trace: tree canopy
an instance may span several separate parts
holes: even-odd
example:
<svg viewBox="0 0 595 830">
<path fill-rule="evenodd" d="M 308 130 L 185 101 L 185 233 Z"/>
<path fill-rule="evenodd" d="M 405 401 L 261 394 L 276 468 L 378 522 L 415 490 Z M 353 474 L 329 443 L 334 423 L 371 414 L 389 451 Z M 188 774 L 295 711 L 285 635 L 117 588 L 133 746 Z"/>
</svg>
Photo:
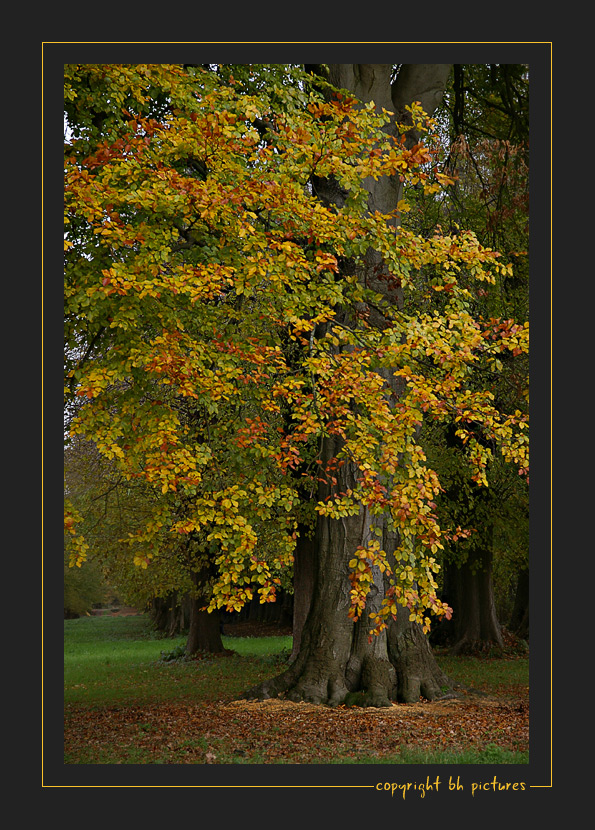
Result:
<svg viewBox="0 0 595 830">
<path fill-rule="evenodd" d="M 379 633 L 401 605 L 427 630 L 430 613 L 450 614 L 436 594 L 437 559 L 446 542 L 467 533 L 465 528 L 440 524 L 436 505 L 443 488 L 419 438 L 423 421 L 451 422 L 474 482 L 486 486 L 486 466 L 496 451 L 523 476 L 528 476 L 528 419 L 525 410 L 496 406 L 491 379 L 528 350 L 528 323 L 477 313 L 475 288 L 512 275 L 511 265 L 468 230 L 435 228 L 428 235 L 406 225 L 411 202 L 405 197 L 388 215 L 370 209 L 367 182 L 391 176 L 431 197 L 453 183 L 440 169 L 436 125 L 415 102 L 407 107 L 408 123 L 388 132 L 391 114 L 290 66 L 199 67 L 109 64 L 65 67 L 65 102 L 68 130 L 65 146 L 65 405 L 71 411 L 70 434 L 92 442 L 126 480 L 150 489 L 149 516 L 124 542 L 139 569 L 162 565 L 207 574 L 201 593 L 208 608 L 238 609 L 255 595 L 271 602 L 291 562 L 299 528 L 326 514 L 339 522 L 365 511 L 370 520 L 363 542 L 349 553 L 352 620 L 360 619 L 377 569 L 391 584 L 368 626 Z M 77 529 L 83 515 L 67 500 L 64 525 L 73 544 L 71 563 L 83 564 L 88 544 Z M 317 181 L 331 182 L 340 197 L 334 202 L 317 197 Z M 345 489 L 336 472 L 348 463 L 359 473 Z M 395 551 L 383 550 L 383 531 L 388 527 L 399 536 Z M 368 279 L 371 250 L 381 257 L 373 281 Z M 330 435 L 337 450 L 331 456 L 323 450 Z M 320 479 L 329 488 L 324 499 L 317 498 Z"/>
</svg>

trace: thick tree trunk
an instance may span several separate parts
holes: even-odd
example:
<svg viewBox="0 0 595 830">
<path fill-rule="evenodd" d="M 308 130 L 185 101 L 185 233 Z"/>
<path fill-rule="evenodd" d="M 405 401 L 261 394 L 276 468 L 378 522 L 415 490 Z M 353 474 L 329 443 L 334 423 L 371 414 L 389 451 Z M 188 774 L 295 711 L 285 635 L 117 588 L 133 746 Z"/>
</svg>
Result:
<svg viewBox="0 0 595 830">
<path fill-rule="evenodd" d="M 225 652 L 221 637 L 219 611 L 208 612 L 202 609 L 203 601 L 198 599 L 191 599 L 190 625 L 185 650 L 186 656 L 191 656 L 199 652 L 221 653 Z"/>
<path fill-rule="evenodd" d="M 411 703 L 422 695 L 432 699 L 443 696 L 453 685 L 438 668 L 426 637 L 419 626 L 408 622 L 408 612 L 398 616 L 397 625 L 379 635 L 370 637 L 368 614 L 378 609 L 384 595 L 384 580 L 379 572 L 374 574 L 374 585 L 368 596 L 366 610 L 359 622 L 354 623 L 348 615 L 350 603 L 349 561 L 358 546 L 366 544 L 370 538 L 370 518 L 367 510 L 362 509 L 358 515 L 338 520 L 319 516 L 315 538 L 316 569 L 310 609 L 300 637 L 299 649 L 289 668 L 276 677 L 246 691 L 247 698 L 267 698 L 281 696 L 291 700 L 325 704 L 333 706 L 354 701 L 363 706 L 386 707 L 394 700 Z M 345 490 L 353 486 L 357 469 L 347 462 L 339 471 L 339 489 Z M 338 449 L 337 440 L 328 438 L 324 446 L 327 457 L 333 457 Z"/>
<path fill-rule="evenodd" d="M 494 646 L 503 647 L 502 631 L 497 618 L 493 587 L 492 570 L 492 550 L 473 550 L 463 565 L 448 564 L 445 570 L 445 597 L 453 609 L 453 617 L 444 627 L 446 641 L 452 654 L 472 653 L 485 651 Z"/>
<path fill-rule="evenodd" d="M 202 610 L 205 603 L 200 594 L 200 588 L 203 584 L 203 579 L 201 574 L 192 574 L 196 595 L 190 598 L 190 623 L 185 652 L 188 657 L 201 652 L 208 652 L 217 654 L 226 652 L 222 642 L 221 635 L 220 615 L 218 610 L 210 612 Z"/>
<path fill-rule="evenodd" d="M 313 590 L 309 612 L 299 638 L 299 649 L 289 668 L 279 676 L 246 692 L 247 697 L 271 697 L 283 694 L 289 700 L 322 703 L 334 706 L 344 703 L 350 692 L 363 692 L 362 700 L 366 705 L 387 706 L 396 687 L 394 673 L 388 659 L 385 634 L 381 635 L 370 642 L 364 620 L 356 625 L 348 615 L 350 603 L 349 561 L 358 545 L 365 543 L 369 537 L 370 527 L 368 511 L 363 509 L 359 515 L 337 520 L 319 515 L 315 536 L 316 554 Z M 352 487 L 357 470 L 352 464 L 345 463 L 338 474 L 342 491 Z M 328 437 L 324 443 L 325 460 L 335 457 L 340 440 Z M 382 580 L 378 579 L 374 595 L 382 595 Z M 373 596 L 368 603 L 370 611 L 375 600 Z M 320 487 L 319 497 L 324 497 L 324 486 Z"/>
<path fill-rule="evenodd" d="M 395 671 L 396 683 L 394 699 L 404 703 L 412 703 L 418 701 L 420 697 L 430 700 L 453 696 L 456 686 L 438 666 L 428 638 L 419 624 L 409 620 L 410 611 L 406 608 L 398 605 L 396 619 L 389 619 L 387 635 L 387 647 L 389 659 Z M 389 554 L 397 548 L 399 541 L 398 535 L 393 531 L 387 533 L 386 528 L 383 537 L 383 547 Z M 391 554 L 389 561 L 390 565 L 393 569 L 396 564 Z"/>
<path fill-rule="evenodd" d="M 280 675 L 246 692 L 246 697 L 267 698 L 284 694 L 288 699 L 335 705 L 342 703 L 349 690 L 346 683 L 345 672 L 350 652 L 353 624 L 348 616 L 349 602 L 347 566 L 347 559 L 341 548 L 345 540 L 330 531 L 331 520 L 322 517 L 319 522 L 316 582 L 309 613 L 301 634 L 299 652 L 290 667 Z"/>
<path fill-rule="evenodd" d="M 362 527 L 367 520 L 361 515 L 340 521 L 320 517 L 317 536 L 317 568 L 311 607 L 300 637 L 300 646 L 289 668 L 276 677 L 245 692 L 245 697 L 263 699 L 280 696 L 291 700 L 325 704 L 334 706 L 354 701 L 363 706 L 386 707 L 393 701 L 408 703 L 419 701 L 420 696 L 432 700 L 454 694 L 454 685 L 438 666 L 426 636 L 419 625 L 409 622 L 409 611 L 400 608 L 396 622 L 390 622 L 388 630 L 370 638 L 368 612 L 378 609 L 383 595 L 382 577 L 376 573 L 375 587 L 370 593 L 365 613 L 357 624 L 348 617 L 349 600 L 348 562 L 357 546 L 362 543 Z"/>
</svg>

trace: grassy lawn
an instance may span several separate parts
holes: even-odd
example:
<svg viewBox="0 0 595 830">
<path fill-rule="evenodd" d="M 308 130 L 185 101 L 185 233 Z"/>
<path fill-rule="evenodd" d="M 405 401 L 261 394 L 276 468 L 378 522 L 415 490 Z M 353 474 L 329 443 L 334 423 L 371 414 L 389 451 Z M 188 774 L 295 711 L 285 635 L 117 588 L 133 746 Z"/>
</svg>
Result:
<svg viewBox="0 0 595 830">
<path fill-rule="evenodd" d="M 224 647 L 237 653 L 226 657 L 210 657 L 196 661 L 161 661 L 162 653 L 168 654 L 185 643 L 185 637 L 163 639 L 152 631 L 145 617 L 104 617 L 83 617 L 64 621 L 64 693 L 66 705 L 77 704 L 96 706 L 173 701 L 211 702 L 234 700 L 245 689 L 281 669 L 292 647 L 291 637 L 239 638 L 223 637 Z"/>
<path fill-rule="evenodd" d="M 384 710 L 338 707 L 334 709 L 277 701 L 256 704 L 237 701 L 245 689 L 283 670 L 291 648 L 291 637 L 223 638 L 224 645 L 234 654 L 190 661 L 162 659 L 184 644 L 186 638 L 164 639 L 153 633 L 145 616 L 113 617 L 104 616 L 64 621 L 65 764 L 293 763 L 386 764 L 528 763 L 528 657 L 511 660 L 438 657 L 441 667 L 455 680 L 491 695 L 490 706 L 479 697 L 451 704 L 400 705 Z"/>
</svg>

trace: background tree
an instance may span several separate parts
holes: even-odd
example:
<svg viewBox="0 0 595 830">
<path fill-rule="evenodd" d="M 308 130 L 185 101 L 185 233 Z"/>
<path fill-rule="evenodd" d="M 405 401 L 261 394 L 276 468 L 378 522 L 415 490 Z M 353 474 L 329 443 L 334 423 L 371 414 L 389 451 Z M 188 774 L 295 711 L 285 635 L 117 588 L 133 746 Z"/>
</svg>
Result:
<svg viewBox="0 0 595 830">
<path fill-rule="evenodd" d="M 522 324 L 528 321 L 528 162 L 528 75 L 526 65 L 456 65 L 439 118 L 444 117 L 447 152 L 444 167 L 456 181 L 437 202 L 414 193 L 414 220 L 426 227 L 438 224 L 450 229 L 462 223 L 473 229 L 483 244 L 495 246 L 515 269 L 495 286 L 477 286 L 474 291 L 474 313 L 488 319 L 513 318 Z M 519 585 L 520 618 L 528 624 L 528 483 L 511 472 L 510 466 L 492 461 L 487 472 L 490 487 L 480 489 L 471 481 L 460 458 L 460 444 L 452 423 L 429 436 L 433 463 L 437 464 L 443 482 L 450 481 L 441 503 L 452 519 L 474 529 L 472 538 L 447 547 L 443 572 L 444 597 L 455 610 L 452 620 L 436 632 L 449 640 L 455 652 L 503 646 L 500 624 L 496 612 L 496 596 L 499 600 L 501 620 L 508 623 L 512 609 L 508 598 L 511 580 Z M 512 407 L 528 414 L 528 360 L 519 354 L 512 359 L 503 359 L 501 368 L 483 381 L 494 385 L 495 405 L 503 411 Z M 494 591 L 493 574 L 498 574 L 499 590 Z"/>
<path fill-rule="evenodd" d="M 69 619 L 79 617 L 90 612 L 92 608 L 103 603 L 107 597 L 107 592 L 103 574 L 93 561 L 83 569 L 70 568 L 70 555 L 68 539 L 66 539 L 64 555 L 64 618 Z"/>
<path fill-rule="evenodd" d="M 144 525 L 151 512 L 151 493 L 139 483 L 127 481 L 113 462 L 100 454 L 94 444 L 73 435 L 69 440 L 64 453 L 65 495 L 67 503 L 80 519 L 78 530 L 85 542 L 85 553 L 81 556 L 80 550 L 68 543 L 67 549 L 71 573 L 83 573 L 88 569 L 79 567 L 88 560 L 94 562 L 94 569 L 101 572 L 104 583 L 126 603 L 144 609 L 158 590 L 163 590 L 164 574 L 156 581 L 154 572 L 143 579 L 142 570 L 133 563 L 126 545 L 126 539 Z"/>
</svg>

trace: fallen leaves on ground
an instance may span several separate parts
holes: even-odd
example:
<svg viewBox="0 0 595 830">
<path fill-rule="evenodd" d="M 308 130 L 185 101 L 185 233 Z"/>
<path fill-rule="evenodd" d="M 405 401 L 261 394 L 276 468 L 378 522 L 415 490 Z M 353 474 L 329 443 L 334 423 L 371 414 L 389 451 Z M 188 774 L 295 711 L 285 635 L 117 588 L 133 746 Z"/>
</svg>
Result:
<svg viewBox="0 0 595 830">
<path fill-rule="evenodd" d="M 343 758 L 356 763 L 359 757 L 378 759 L 393 757 L 401 750 L 444 751 L 459 752 L 493 746 L 512 751 L 529 751 L 529 697 L 502 699 L 464 695 L 457 699 L 411 704 L 394 704 L 389 708 L 325 707 L 276 699 L 264 701 L 238 701 L 190 705 L 174 704 L 115 706 L 100 708 L 68 707 L 65 720 L 65 758 L 80 758 L 83 749 L 85 760 L 71 760 L 66 763 L 201 763 L 214 764 L 237 763 L 328 763 Z"/>
</svg>

